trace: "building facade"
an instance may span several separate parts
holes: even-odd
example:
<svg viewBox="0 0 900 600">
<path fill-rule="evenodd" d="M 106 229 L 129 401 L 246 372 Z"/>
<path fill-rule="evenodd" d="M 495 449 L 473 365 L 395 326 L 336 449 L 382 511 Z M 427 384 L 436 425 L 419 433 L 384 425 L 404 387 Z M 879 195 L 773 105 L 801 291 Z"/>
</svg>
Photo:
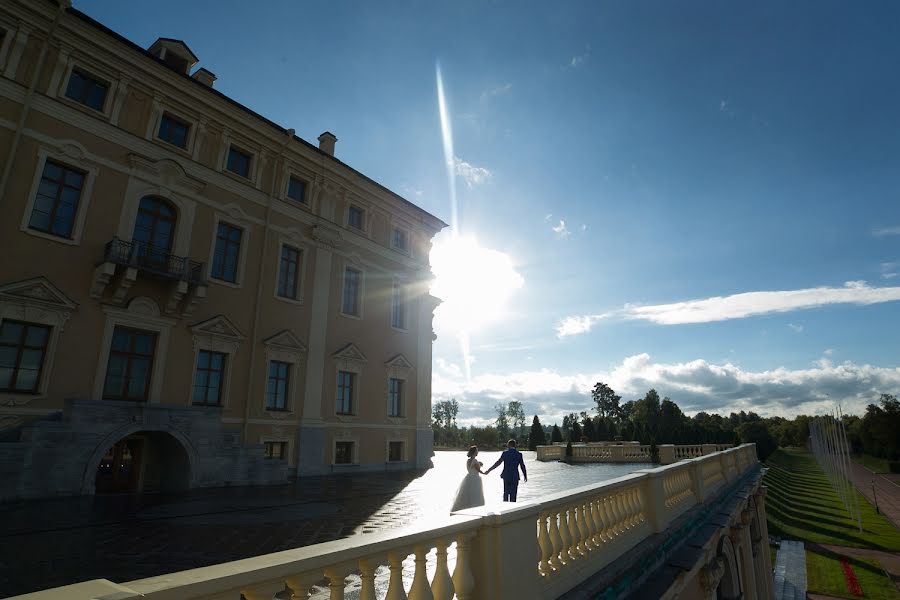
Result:
<svg viewBox="0 0 900 600">
<path fill-rule="evenodd" d="M 149 49 L 140 48 L 67 4 L 47 0 L 0 0 L 0 460 L 1 498 L 286 482 L 289 476 L 427 466 L 432 453 L 431 400 L 432 315 L 438 301 L 428 294 L 430 239 L 447 224 L 334 158 L 337 137 L 326 131 L 313 146 L 213 89 L 215 78 L 182 41 L 160 37 Z"/>
</svg>

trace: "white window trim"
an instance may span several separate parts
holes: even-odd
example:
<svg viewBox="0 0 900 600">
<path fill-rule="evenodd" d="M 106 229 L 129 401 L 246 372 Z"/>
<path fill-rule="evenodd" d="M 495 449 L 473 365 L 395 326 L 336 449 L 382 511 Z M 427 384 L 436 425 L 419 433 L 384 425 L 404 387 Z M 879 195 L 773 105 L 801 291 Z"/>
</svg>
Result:
<svg viewBox="0 0 900 600">
<path fill-rule="evenodd" d="M 178 256 L 190 257 L 191 236 L 196 209 L 196 202 L 188 199 L 182 194 L 175 194 L 160 182 L 154 183 L 132 176 L 129 180 L 124 197 L 116 236 L 123 241 L 132 241 L 135 224 L 141 200 L 146 197 L 151 196 L 163 198 L 175 205 L 177 212 L 175 234 L 175 238 L 172 245 L 172 253 Z"/>
<path fill-rule="evenodd" d="M 264 342 L 265 348 L 265 369 L 263 383 L 262 407 L 266 414 L 284 418 L 295 414 L 301 404 L 296 397 L 301 387 L 298 380 L 302 372 L 301 365 L 305 349 L 301 348 L 289 348 L 273 343 Z M 271 409 L 267 407 L 266 402 L 270 364 L 273 360 L 290 364 L 288 388 L 286 396 L 286 409 Z"/>
<path fill-rule="evenodd" d="M 385 462 L 389 464 L 397 464 L 409 462 L 408 455 L 408 443 L 406 439 L 395 439 L 388 437 L 385 441 Z M 401 459 L 398 461 L 390 461 L 390 443 L 401 443 Z"/>
<path fill-rule="evenodd" d="M 332 413 L 338 420 L 345 421 L 353 421 L 358 418 L 360 411 L 359 401 L 360 393 L 360 385 L 362 374 L 362 370 L 361 366 L 344 364 L 338 366 L 335 371 L 334 380 L 335 384 L 334 393 L 332 400 Z M 352 412 L 348 414 L 344 413 L 338 413 L 337 406 L 338 379 L 340 372 L 346 372 L 354 374 L 352 390 L 351 405 Z"/>
<path fill-rule="evenodd" d="M 187 157 L 193 157 L 194 145 L 198 127 L 198 119 L 186 116 L 183 111 L 173 109 L 167 105 L 161 105 L 154 119 L 151 120 L 151 128 L 148 132 L 147 138 L 160 143 L 164 147 L 179 153 Z M 187 124 L 189 129 L 185 147 L 182 148 L 159 137 L 159 132 L 162 120 L 166 113 L 174 118 Z"/>
<path fill-rule="evenodd" d="M 306 266 L 308 250 L 304 245 L 298 244 L 290 240 L 280 239 L 278 245 L 277 260 L 277 264 L 275 272 L 275 285 L 273 293 L 275 298 L 280 301 L 298 305 L 304 305 L 304 284 L 306 280 Z M 285 245 L 293 248 L 301 253 L 297 276 L 297 298 L 292 298 L 279 295 L 280 278 L 281 255 Z"/>
<path fill-rule="evenodd" d="M 36 299 L 32 301 L 21 296 L 7 297 L 0 296 L 0 327 L 5 320 L 9 320 L 50 326 L 49 337 L 38 383 L 38 389 L 36 393 L 9 392 L 0 392 L 0 404 L 6 404 L 14 406 L 36 400 L 46 398 L 51 376 L 59 338 L 71 314 L 71 310 L 64 307 L 56 307 Z"/>
<path fill-rule="evenodd" d="M 250 233 L 250 228 L 247 224 L 228 216 L 223 216 L 217 213 L 215 213 L 210 248 L 206 271 L 206 278 L 208 282 L 238 289 L 243 287 L 246 259 L 248 252 Z M 241 240 L 238 259 L 238 265 L 235 282 L 219 279 L 212 275 L 214 257 L 219 224 L 224 223 L 242 230 Z"/>
<path fill-rule="evenodd" d="M 58 89 L 55 90 L 57 99 L 69 105 L 97 116 L 103 116 L 108 120 L 111 116 L 114 100 L 117 96 L 118 78 L 114 74 L 92 62 L 86 61 L 80 57 L 76 59 L 70 55 L 65 65 Z M 98 110 L 68 97 L 66 93 L 72 73 L 76 68 L 104 83 L 108 86 L 102 110 Z"/>
<path fill-rule="evenodd" d="M 392 330 L 404 333 L 408 333 L 409 329 L 410 313 L 410 305 L 408 289 L 408 285 L 406 281 L 398 278 L 393 278 L 391 285 L 390 322 Z M 395 286 L 399 286 L 400 300 L 403 306 L 402 322 L 400 326 L 394 324 L 394 304 L 395 300 L 394 291 Z"/>
<path fill-rule="evenodd" d="M 41 238 L 69 245 L 79 245 L 80 243 L 92 194 L 95 179 L 99 169 L 96 164 L 84 158 L 75 157 L 76 151 L 64 154 L 42 146 L 38 151 L 36 169 L 20 226 L 20 230 L 30 235 Z M 66 238 L 30 228 L 29 224 L 46 163 L 48 159 L 70 166 L 85 173 L 85 180 L 78 206 L 73 222 L 72 237 Z"/>
<path fill-rule="evenodd" d="M 100 344 L 100 353 L 96 370 L 92 396 L 97 400 L 102 400 L 108 362 L 113 334 L 116 326 L 121 326 L 158 333 L 152 368 L 151 383 L 147 403 L 157 404 L 161 402 L 170 331 L 173 326 L 177 324 L 177 320 L 161 317 L 157 304 L 151 299 L 144 297 L 132 299 L 126 310 L 105 305 L 102 310 L 106 315 L 104 330 Z"/>
<path fill-rule="evenodd" d="M 273 435 L 262 435 L 259 439 L 259 443 L 264 446 L 265 443 L 269 442 L 286 443 L 284 459 L 287 463 L 289 467 L 294 467 L 295 463 L 293 453 L 293 445 L 292 440 L 286 438 Z M 267 457 L 263 456 L 268 460 L 272 460 Z"/>
<path fill-rule="evenodd" d="M 240 346 L 240 340 L 229 336 L 218 335 L 208 332 L 195 331 L 193 335 L 193 348 L 194 354 L 191 374 L 190 389 L 188 395 L 188 406 L 212 407 L 214 405 L 194 404 L 193 399 L 193 392 L 199 358 L 200 351 L 220 352 L 226 355 L 224 379 L 222 385 L 220 407 L 224 409 L 229 406 L 231 377 L 234 370 L 234 357 Z"/>
<path fill-rule="evenodd" d="M 390 422 L 397 423 L 405 422 L 408 412 L 407 392 L 409 387 L 408 383 L 407 376 L 400 376 L 396 373 L 389 373 L 388 377 L 386 405 L 386 415 Z M 400 395 L 400 415 L 391 415 L 390 411 L 391 409 L 390 382 L 393 378 L 401 382 Z"/>
<path fill-rule="evenodd" d="M 344 212 L 343 223 L 346 229 L 364 237 L 369 237 L 371 228 L 371 208 L 364 204 L 358 201 L 348 199 Z M 350 211 L 351 207 L 359 209 L 362 213 L 362 228 L 358 228 L 350 225 L 349 220 Z"/>
<path fill-rule="evenodd" d="M 354 435 L 345 431 L 338 431 L 333 434 L 331 446 L 332 450 L 331 455 L 331 465 L 338 468 L 355 466 L 359 465 L 360 440 L 358 435 Z M 352 459 L 351 463 L 336 463 L 336 447 L 338 442 L 352 442 L 353 446 Z"/>
<path fill-rule="evenodd" d="M 413 366 L 405 366 L 410 364 L 401 354 L 386 363 L 387 369 L 387 374 L 386 381 L 387 391 L 385 399 L 385 414 L 388 422 L 395 425 L 406 423 L 409 413 L 409 407 L 414 405 L 415 401 L 415 393 L 414 386 L 410 385 L 409 381 L 413 370 Z M 401 392 L 401 416 L 390 416 L 390 379 L 396 379 L 402 381 Z"/>
<path fill-rule="evenodd" d="M 220 167 L 221 173 L 243 183 L 253 185 L 257 185 L 261 159 L 261 153 L 257 150 L 253 150 L 251 145 L 246 144 L 239 140 L 235 141 L 230 136 L 225 135 L 223 140 L 224 146 Z M 246 177 L 232 171 L 227 168 L 229 155 L 232 147 L 237 150 L 250 156 L 250 167 L 248 175 Z"/>
<path fill-rule="evenodd" d="M 366 272 L 361 265 L 353 263 L 349 261 L 344 261 L 341 265 L 341 293 L 339 299 L 339 314 L 344 317 L 357 320 L 362 320 L 364 316 L 364 305 L 366 281 Z M 358 307 L 358 314 L 353 314 L 344 312 L 344 291 L 347 284 L 346 275 L 346 270 L 349 268 L 359 272 Z"/>
<path fill-rule="evenodd" d="M 282 192 L 281 199 L 294 205 L 302 207 L 309 210 L 311 209 L 311 203 L 310 199 L 311 193 L 311 187 L 313 178 L 307 175 L 300 173 L 297 169 L 287 168 L 284 173 L 284 182 Z M 304 182 L 304 198 L 301 200 L 294 199 L 288 195 L 291 177 Z"/>
</svg>

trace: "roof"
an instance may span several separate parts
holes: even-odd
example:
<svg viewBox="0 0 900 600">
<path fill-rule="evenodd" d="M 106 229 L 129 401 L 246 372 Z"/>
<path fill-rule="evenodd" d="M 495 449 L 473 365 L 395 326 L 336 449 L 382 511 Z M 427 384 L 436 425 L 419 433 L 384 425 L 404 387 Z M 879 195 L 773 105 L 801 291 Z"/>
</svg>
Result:
<svg viewBox="0 0 900 600">
<path fill-rule="evenodd" d="M 66 11 L 97 30 L 121 43 L 148 59 L 165 66 L 168 72 L 184 78 L 198 86 L 207 93 L 213 94 L 282 134 L 286 135 L 288 130 L 217 90 L 194 79 L 188 74 L 182 74 L 171 70 L 163 61 L 132 41 L 95 20 L 86 14 L 75 8 L 70 6 Z M 442 228 L 449 226 L 446 222 L 347 164 L 302 138 L 294 134 L 293 139 L 326 158 L 340 165 L 414 209 L 436 220 Z M 169 38 L 158 39 L 180 42 Z"/>
<path fill-rule="evenodd" d="M 199 58 L 192 52 L 186 43 L 182 40 L 171 38 L 161 37 L 156 40 L 155 44 L 159 42 L 168 42 L 176 44 L 182 46 L 184 50 L 186 50 L 195 63 L 199 62 Z"/>
</svg>

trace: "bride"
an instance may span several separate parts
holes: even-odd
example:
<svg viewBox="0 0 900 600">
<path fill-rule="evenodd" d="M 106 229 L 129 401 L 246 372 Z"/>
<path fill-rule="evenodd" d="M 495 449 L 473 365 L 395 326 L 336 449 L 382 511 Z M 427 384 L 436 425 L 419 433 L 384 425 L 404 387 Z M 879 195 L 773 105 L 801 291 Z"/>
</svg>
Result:
<svg viewBox="0 0 900 600">
<path fill-rule="evenodd" d="M 476 459 L 478 452 L 477 446 L 472 445 L 468 451 L 467 474 L 463 479 L 458 489 L 455 500 L 451 508 L 451 512 L 473 507 L 484 505 L 483 483 L 479 476 L 485 474 L 481 469 L 482 463 Z"/>
</svg>

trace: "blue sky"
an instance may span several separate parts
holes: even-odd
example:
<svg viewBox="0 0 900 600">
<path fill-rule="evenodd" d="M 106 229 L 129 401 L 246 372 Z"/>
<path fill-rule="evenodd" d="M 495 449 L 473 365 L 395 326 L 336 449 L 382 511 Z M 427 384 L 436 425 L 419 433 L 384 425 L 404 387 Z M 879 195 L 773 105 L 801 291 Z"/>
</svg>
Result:
<svg viewBox="0 0 900 600">
<path fill-rule="evenodd" d="M 546 422 L 590 406 L 589 387 L 603 379 L 629 400 L 653 387 L 688 410 L 754 410 L 766 415 L 822 412 L 840 401 L 848 412 L 859 412 L 881 392 L 900 393 L 900 201 L 900 39 L 895 34 L 900 16 L 896 3 L 576 2 L 180 2 L 130 3 L 80 0 L 74 6 L 146 48 L 158 36 L 182 38 L 218 78 L 216 88 L 312 142 L 325 129 L 339 137 L 336 153 L 342 160 L 449 222 L 451 201 L 437 105 L 435 67 L 440 62 L 452 129 L 459 221 L 456 236 L 477 241 L 469 271 L 483 270 L 453 289 L 470 293 L 469 302 L 495 303 L 492 318 L 469 324 L 445 304 L 436 317 L 434 396 L 460 400 L 462 422 L 490 420 L 494 403 L 517 399 Z M 449 231 L 436 244 L 454 249 Z M 466 353 L 459 342 L 462 330 L 470 340 Z"/>
</svg>

